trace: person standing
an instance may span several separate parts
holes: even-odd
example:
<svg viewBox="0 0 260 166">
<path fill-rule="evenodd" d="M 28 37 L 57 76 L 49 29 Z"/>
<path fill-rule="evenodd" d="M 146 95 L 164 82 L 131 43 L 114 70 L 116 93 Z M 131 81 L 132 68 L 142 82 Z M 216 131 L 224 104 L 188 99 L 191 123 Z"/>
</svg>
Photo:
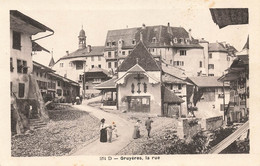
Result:
<svg viewBox="0 0 260 166">
<path fill-rule="evenodd" d="M 103 119 L 105 118 L 101 119 L 100 132 L 100 142 L 107 142 L 107 125 L 105 123 L 105 119 Z"/>
<path fill-rule="evenodd" d="M 115 122 L 112 122 L 112 128 L 114 133 L 116 137 L 118 137 L 117 128 Z"/>
<path fill-rule="evenodd" d="M 151 126 L 152 121 L 153 122 L 149 116 L 148 118 L 145 122 L 145 124 L 148 134 L 148 138 L 150 138 Z"/>
<path fill-rule="evenodd" d="M 137 120 L 136 125 L 135 123 L 134 128 L 133 139 L 141 138 L 140 137 L 140 120 Z"/>
</svg>

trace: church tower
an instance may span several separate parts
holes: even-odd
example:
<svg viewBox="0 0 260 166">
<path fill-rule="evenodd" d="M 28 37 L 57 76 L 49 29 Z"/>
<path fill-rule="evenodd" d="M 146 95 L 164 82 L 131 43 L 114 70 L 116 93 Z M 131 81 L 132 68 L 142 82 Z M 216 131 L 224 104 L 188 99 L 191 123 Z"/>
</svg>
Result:
<svg viewBox="0 0 260 166">
<path fill-rule="evenodd" d="M 79 49 L 83 49 L 86 48 L 86 38 L 85 31 L 83 29 L 83 25 L 82 28 L 80 32 L 78 37 L 79 39 Z"/>
</svg>

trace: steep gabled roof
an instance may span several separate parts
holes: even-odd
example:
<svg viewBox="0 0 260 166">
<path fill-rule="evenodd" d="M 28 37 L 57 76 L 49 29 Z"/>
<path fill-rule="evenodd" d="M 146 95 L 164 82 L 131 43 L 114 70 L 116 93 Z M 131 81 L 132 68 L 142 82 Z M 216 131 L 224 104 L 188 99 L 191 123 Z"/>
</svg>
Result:
<svg viewBox="0 0 260 166">
<path fill-rule="evenodd" d="M 135 47 L 131 53 L 132 54 L 129 54 L 119 67 L 119 72 L 122 72 L 127 71 L 131 68 L 138 63 L 145 71 L 160 71 L 160 67 L 159 66 L 156 62 L 155 60 L 144 45 L 144 44 L 141 40 Z"/>
<path fill-rule="evenodd" d="M 52 67 L 56 64 L 55 63 L 53 56 L 52 56 L 48 66 L 51 67 Z"/>
<path fill-rule="evenodd" d="M 162 93 L 163 97 L 163 102 L 166 103 L 179 103 L 179 104 L 184 102 L 184 100 L 179 97 L 166 87 L 164 86 L 162 86 L 162 90 L 163 94 Z"/>
<path fill-rule="evenodd" d="M 249 35 L 247 38 L 247 41 L 244 46 L 243 49 L 249 49 Z"/>
<path fill-rule="evenodd" d="M 103 82 L 93 87 L 95 89 L 103 90 L 104 89 L 116 89 L 116 85 L 115 81 L 117 80 L 117 77 L 115 77 L 111 79 Z"/>
</svg>

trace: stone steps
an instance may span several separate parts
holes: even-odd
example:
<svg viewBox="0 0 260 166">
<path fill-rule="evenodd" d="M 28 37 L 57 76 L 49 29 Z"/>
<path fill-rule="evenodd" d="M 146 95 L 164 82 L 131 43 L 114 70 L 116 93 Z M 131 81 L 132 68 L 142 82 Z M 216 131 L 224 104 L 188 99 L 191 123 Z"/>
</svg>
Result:
<svg viewBox="0 0 260 166">
<path fill-rule="evenodd" d="M 38 119 L 29 119 L 29 123 L 31 128 L 33 129 L 37 129 L 45 127 L 45 126 L 48 124 L 43 121 L 44 120 Z"/>
</svg>

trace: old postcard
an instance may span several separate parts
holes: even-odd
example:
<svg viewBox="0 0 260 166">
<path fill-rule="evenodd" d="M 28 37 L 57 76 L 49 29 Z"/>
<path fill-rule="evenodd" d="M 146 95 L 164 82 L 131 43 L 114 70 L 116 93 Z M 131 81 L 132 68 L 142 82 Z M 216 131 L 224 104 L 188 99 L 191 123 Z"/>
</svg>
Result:
<svg viewBox="0 0 260 166">
<path fill-rule="evenodd" d="M 2 92 L 1 98 L 2 104 L 1 119 L 2 129 L 0 166 L 19 165 L 48 165 L 71 166 L 108 165 L 142 165 L 146 164 L 159 165 L 259 165 L 259 135 L 258 86 L 258 62 L 259 10 L 257 1 L 192 0 L 132 1 L 121 0 L 115 1 L 32 1 L 22 2 L 16 1 L 2 2 L 1 20 L 3 25 L 1 37 L 2 58 L 1 56 Z"/>
</svg>

